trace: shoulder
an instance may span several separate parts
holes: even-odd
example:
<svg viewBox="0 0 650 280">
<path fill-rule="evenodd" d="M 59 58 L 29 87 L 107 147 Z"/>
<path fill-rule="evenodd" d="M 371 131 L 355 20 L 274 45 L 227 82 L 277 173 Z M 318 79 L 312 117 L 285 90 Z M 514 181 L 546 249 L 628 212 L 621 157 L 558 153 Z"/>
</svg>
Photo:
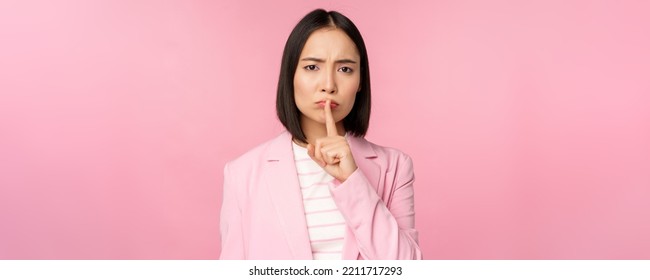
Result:
<svg viewBox="0 0 650 280">
<path fill-rule="evenodd" d="M 248 165 L 252 162 L 259 161 L 264 158 L 268 151 L 270 146 L 276 141 L 279 136 L 270 139 L 262 143 L 257 145 L 227 162 L 226 164 L 232 168 L 234 168 L 243 165 Z"/>
<path fill-rule="evenodd" d="M 279 151 L 287 148 L 291 149 L 290 144 L 291 135 L 286 130 L 276 136 L 250 149 L 249 150 L 226 163 L 225 169 L 229 169 L 233 171 L 241 171 L 255 168 L 256 166 L 269 159 L 274 159 L 278 153 L 281 153 L 285 151 Z"/>
<path fill-rule="evenodd" d="M 358 138 L 354 137 L 356 146 L 359 146 L 363 153 L 368 157 L 374 157 L 383 164 L 385 164 L 388 171 L 403 171 L 412 172 L 413 167 L 413 163 L 411 158 L 408 154 L 397 148 L 380 145 L 362 138 Z"/>
</svg>

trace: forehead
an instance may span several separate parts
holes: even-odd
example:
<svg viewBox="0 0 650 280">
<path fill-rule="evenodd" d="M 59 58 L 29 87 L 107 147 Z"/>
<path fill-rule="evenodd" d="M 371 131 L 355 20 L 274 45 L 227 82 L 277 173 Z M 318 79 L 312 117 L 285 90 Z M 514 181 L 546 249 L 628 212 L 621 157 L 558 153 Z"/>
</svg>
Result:
<svg viewBox="0 0 650 280">
<path fill-rule="evenodd" d="M 300 57 L 309 57 L 311 56 L 323 58 L 339 58 L 343 57 L 350 58 L 359 58 L 359 54 L 355 44 L 345 32 L 337 28 L 322 28 L 315 31 L 309 36 L 301 53 Z"/>
</svg>

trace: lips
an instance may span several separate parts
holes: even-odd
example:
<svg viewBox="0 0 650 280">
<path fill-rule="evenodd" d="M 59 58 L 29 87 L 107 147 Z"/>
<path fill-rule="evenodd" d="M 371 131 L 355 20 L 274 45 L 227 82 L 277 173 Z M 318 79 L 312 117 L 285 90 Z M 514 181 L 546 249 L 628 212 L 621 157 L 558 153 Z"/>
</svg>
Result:
<svg viewBox="0 0 650 280">
<path fill-rule="evenodd" d="M 321 108 L 324 108 L 325 107 L 326 101 L 324 100 L 322 100 L 315 103 Z M 339 104 L 333 101 L 331 101 L 330 106 L 332 109 L 338 107 Z"/>
</svg>

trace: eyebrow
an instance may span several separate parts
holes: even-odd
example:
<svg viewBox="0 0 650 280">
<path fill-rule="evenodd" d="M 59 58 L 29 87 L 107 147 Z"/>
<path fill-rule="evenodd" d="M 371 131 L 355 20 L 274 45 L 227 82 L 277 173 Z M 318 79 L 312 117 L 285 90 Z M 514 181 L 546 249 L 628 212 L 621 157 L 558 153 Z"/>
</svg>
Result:
<svg viewBox="0 0 650 280">
<path fill-rule="evenodd" d="M 304 57 L 306 58 L 302 58 L 301 61 L 313 61 L 322 63 L 326 61 L 323 59 L 312 57 Z M 350 59 L 340 59 L 335 61 L 337 63 L 345 63 L 354 64 L 358 63 L 354 60 Z"/>
</svg>

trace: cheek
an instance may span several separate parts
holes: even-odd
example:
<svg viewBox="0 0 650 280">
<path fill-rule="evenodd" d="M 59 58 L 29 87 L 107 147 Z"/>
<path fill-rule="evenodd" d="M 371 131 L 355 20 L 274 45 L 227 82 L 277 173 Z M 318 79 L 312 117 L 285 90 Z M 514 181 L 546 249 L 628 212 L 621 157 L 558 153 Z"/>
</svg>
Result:
<svg viewBox="0 0 650 280">
<path fill-rule="evenodd" d="M 309 94 L 308 85 L 305 84 L 304 79 L 301 80 L 299 76 L 294 77 L 294 101 L 301 112 L 305 109 L 310 100 L 308 100 Z"/>
<path fill-rule="evenodd" d="M 352 77 L 345 77 L 347 78 L 341 80 L 341 86 L 342 86 L 341 90 L 345 89 L 345 92 L 354 92 L 356 93 L 361 85 L 361 80 L 359 74 L 356 75 Z"/>
<path fill-rule="evenodd" d="M 356 100 L 356 91 L 355 94 L 352 94 L 349 99 L 348 106 L 348 110 L 351 111 L 354 106 L 354 104 Z"/>
<path fill-rule="evenodd" d="M 294 82 L 293 80 L 294 86 L 294 90 L 297 92 L 301 92 L 308 91 L 310 86 L 310 80 L 304 75 L 297 73 L 294 77 Z"/>
<path fill-rule="evenodd" d="M 345 84 L 345 88 L 341 90 L 343 94 L 344 91 L 346 98 L 345 96 L 346 100 L 353 101 L 355 100 L 360 84 L 358 79 L 354 80 L 352 80 Z"/>
<path fill-rule="evenodd" d="M 300 78 L 297 74 L 294 78 L 293 84 L 294 90 L 294 99 L 297 105 L 300 105 L 301 103 L 301 96 L 303 96 L 305 91 L 303 83 L 302 83 Z"/>
</svg>

